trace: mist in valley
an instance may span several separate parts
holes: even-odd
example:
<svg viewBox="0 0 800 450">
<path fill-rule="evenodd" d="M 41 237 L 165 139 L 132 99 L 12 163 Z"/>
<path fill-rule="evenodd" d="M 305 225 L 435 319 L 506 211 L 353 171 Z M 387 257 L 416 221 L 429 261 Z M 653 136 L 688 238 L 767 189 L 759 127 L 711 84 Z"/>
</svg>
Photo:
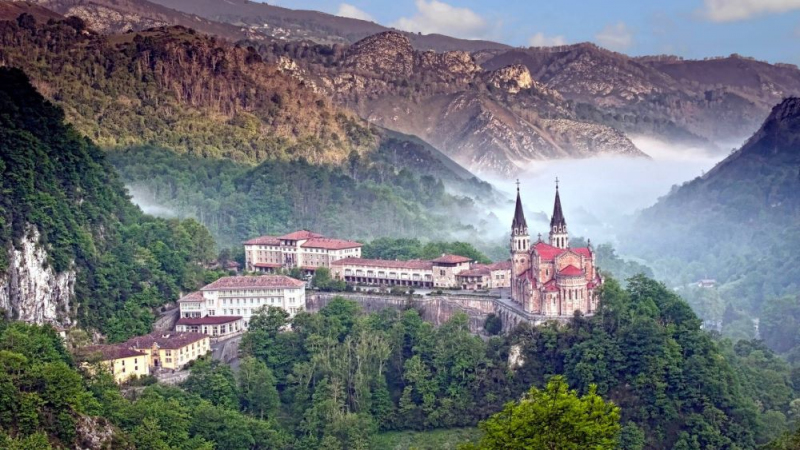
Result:
<svg viewBox="0 0 800 450">
<path fill-rule="evenodd" d="M 159 217 L 168 218 L 173 218 L 181 216 L 173 209 L 158 202 L 153 195 L 150 189 L 145 186 L 135 185 L 126 185 L 128 192 L 131 197 L 131 201 L 139 207 L 144 213 Z"/>
<path fill-rule="evenodd" d="M 637 212 L 652 205 L 661 197 L 668 194 L 673 186 L 682 184 L 704 174 L 727 155 L 722 153 L 711 153 L 704 149 L 680 146 L 647 137 L 631 137 L 636 146 L 652 158 L 601 157 L 589 159 L 544 161 L 531 163 L 519 178 L 521 192 L 530 234 L 534 240 L 540 232 L 546 239 L 555 191 L 555 181 L 558 177 L 562 203 L 571 235 L 589 238 L 596 243 L 617 243 L 626 224 L 634 218 Z M 492 211 L 498 218 L 503 227 L 497 232 L 507 234 L 513 215 L 513 203 L 501 205 Z M 516 179 L 485 178 L 511 198 L 515 195 Z"/>
</svg>

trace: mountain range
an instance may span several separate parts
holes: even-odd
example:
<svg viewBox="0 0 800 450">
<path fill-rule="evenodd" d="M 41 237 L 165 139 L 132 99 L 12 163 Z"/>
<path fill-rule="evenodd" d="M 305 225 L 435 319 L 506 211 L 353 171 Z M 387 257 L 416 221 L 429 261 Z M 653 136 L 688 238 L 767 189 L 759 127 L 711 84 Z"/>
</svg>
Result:
<svg viewBox="0 0 800 450">
<path fill-rule="evenodd" d="M 38 0 L 38 4 L 60 13 L 83 17 L 91 27 L 110 34 L 155 26 L 181 25 L 233 41 L 243 40 L 263 57 L 312 91 L 356 113 L 373 124 L 421 138 L 466 168 L 476 173 L 508 175 L 522 172 L 531 161 L 604 155 L 643 156 L 630 139 L 642 135 L 717 152 L 739 143 L 756 130 L 772 106 L 787 96 L 800 94 L 800 71 L 793 65 L 770 64 L 737 55 L 703 60 L 685 60 L 673 56 L 631 57 L 586 43 L 555 47 L 513 48 L 496 42 L 467 40 L 393 30 L 371 22 L 239 0 L 220 2 L 212 0 Z"/>
</svg>

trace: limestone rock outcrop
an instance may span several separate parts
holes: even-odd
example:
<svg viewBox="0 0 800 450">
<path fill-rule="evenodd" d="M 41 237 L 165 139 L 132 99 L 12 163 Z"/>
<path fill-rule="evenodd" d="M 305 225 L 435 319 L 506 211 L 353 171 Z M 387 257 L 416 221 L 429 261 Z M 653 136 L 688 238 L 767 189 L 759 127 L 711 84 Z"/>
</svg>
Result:
<svg viewBox="0 0 800 450">
<path fill-rule="evenodd" d="M 48 255 L 46 249 L 41 246 L 39 240 L 40 236 L 36 227 L 30 226 L 24 237 L 14 248 L 8 249 L 9 264 L 4 274 L 0 274 L 0 306 L 11 319 L 40 324 L 48 323 L 60 326 L 67 326 L 71 324 L 70 311 L 70 303 L 73 296 L 76 280 L 76 272 L 72 270 L 56 273 L 48 263 Z"/>
</svg>

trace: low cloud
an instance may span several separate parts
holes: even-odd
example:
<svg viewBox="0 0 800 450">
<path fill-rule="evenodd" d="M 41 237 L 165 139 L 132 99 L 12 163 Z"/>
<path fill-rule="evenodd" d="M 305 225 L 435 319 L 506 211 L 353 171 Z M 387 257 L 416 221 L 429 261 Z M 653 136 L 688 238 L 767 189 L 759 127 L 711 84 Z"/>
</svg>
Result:
<svg viewBox="0 0 800 450">
<path fill-rule="evenodd" d="M 416 0 L 415 3 L 417 11 L 413 16 L 400 18 L 391 25 L 398 29 L 411 32 L 420 32 L 425 34 L 436 33 L 469 39 L 488 38 L 494 27 L 482 17 L 470 9 L 455 6 L 436 0 Z"/>
<path fill-rule="evenodd" d="M 338 8 L 337 12 L 334 14 L 337 16 L 350 18 L 368 21 L 375 22 L 375 19 L 368 13 L 360 9 L 353 5 L 346 3 L 341 3 Z"/>
<path fill-rule="evenodd" d="M 782 13 L 794 10 L 800 9 L 800 0 L 704 0 L 704 6 L 699 12 L 701 16 L 708 20 L 715 22 L 729 22 L 745 20 L 761 15 Z"/>
<path fill-rule="evenodd" d="M 653 159 L 617 157 L 599 157 L 588 159 L 540 161 L 531 163 L 520 176 L 522 196 L 532 239 L 540 232 L 546 237 L 548 229 L 547 217 L 552 213 L 556 176 L 560 179 L 561 197 L 571 235 L 591 238 L 594 243 L 616 242 L 621 238 L 618 233 L 626 228 L 626 222 L 640 210 L 650 207 L 661 197 L 670 192 L 672 186 L 681 184 L 702 175 L 727 155 L 721 154 L 710 154 L 704 149 L 677 145 L 656 139 L 631 135 L 631 139 L 638 148 L 650 155 Z M 496 235 L 507 236 L 514 210 L 512 204 L 504 204 L 492 211 L 498 216 L 501 226 Z M 516 187 L 511 179 L 494 179 L 487 177 L 496 187 L 513 198 Z"/>
<path fill-rule="evenodd" d="M 553 36 L 545 36 L 543 32 L 538 32 L 529 38 L 528 42 L 529 46 L 534 47 L 560 46 L 568 44 L 565 37 L 561 35 Z"/>
<path fill-rule="evenodd" d="M 633 33 L 624 22 L 618 22 L 618 23 L 608 25 L 595 35 L 595 40 L 602 46 L 612 50 L 623 51 L 629 49 L 633 44 Z"/>
</svg>

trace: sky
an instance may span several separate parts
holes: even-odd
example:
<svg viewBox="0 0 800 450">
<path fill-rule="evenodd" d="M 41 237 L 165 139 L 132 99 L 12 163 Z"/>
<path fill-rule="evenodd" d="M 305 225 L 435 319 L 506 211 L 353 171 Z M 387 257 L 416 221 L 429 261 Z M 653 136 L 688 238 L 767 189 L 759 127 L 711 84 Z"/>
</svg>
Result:
<svg viewBox="0 0 800 450">
<path fill-rule="evenodd" d="M 632 55 L 674 54 L 688 58 L 726 56 L 735 53 L 771 62 L 800 63 L 800 0 L 582 0 L 508 0 L 504 1 L 452 0 L 350 0 L 344 2 L 315 0 L 274 0 L 267 3 L 294 9 L 308 9 L 373 21 L 383 25 L 414 32 L 438 33 L 469 39 L 486 39 L 518 46 L 556 45 L 589 41 L 610 49 Z"/>
</svg>

